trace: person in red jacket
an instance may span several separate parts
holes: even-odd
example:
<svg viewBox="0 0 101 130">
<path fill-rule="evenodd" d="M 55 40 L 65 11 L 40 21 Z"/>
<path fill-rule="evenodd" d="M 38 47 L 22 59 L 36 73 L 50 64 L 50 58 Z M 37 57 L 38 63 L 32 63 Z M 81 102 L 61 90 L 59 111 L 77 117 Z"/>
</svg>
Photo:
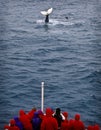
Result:
<svg viewBox="0 0 101 130">
<path fill-rule="evenodd" d="M 20 110 L 19 113 L 19 119 L 22 123 L 24 127 L 24 130 L 33 130 L 33 128 L 30 120 L 24 111 L 25 110 Z"/>
<path fill-rule="evenodd" d="M 88 130 L 93 130 L 93 126 L 89 125 L 87 129 Z"/>
<path fill-rule="evenodd" d="M 73 128 L 74 123 L 74 119 L 70 119 L 68 123 L 68 126 L 69 130 L 74 130 L 74 126 Z"/>
<path fill-rule="evenodd" d="M 69 130 L 68 117 L 68 113 L 67 112 L 63 112 L 63 114 L 65 118 L 66 119 L 62 121 L 61 125 L 61 129 L 59 130 Z"/>
<path fill-rule="evenodd" d="M 52 110 L 50 108 L 46 108 L 46 115 L 43 119 L 41 125 L 41 130 L 58 130 L 58 124 L 55 118 L 53 117 L 52 116 Z"/>
<path fill-rule="evenodd" d="M 95 125 L 94 126 L 94 130 L 100 130 L 100 126 L 97 124 Z"/>
<path fill-rule="evenodd" d="M 85 130 L 85 128 L 84 123 L 80 120 L 80 116 L 81 115 L 77 114 L 76 113 L 74 123 L 73 124 L 74 130 Z"/>
<path fill-rule="evenodd" d="M 15 120 L 13 119 L 10 120 L 10 125 L 8 129 L 9 130 L 20 130 L 15 124 Z"/>
<path fill-rule="evenodd" d="M 9 127 L 9 125 L 5 125 L 4 128 L 4 130 L 9 130 L 10 125 Z"/>
<path fill-rule="evenodd" d="M 98 124 L 97 124 L 93 126 L 89 125 L 88 127 L 88 130 L 100 130 L 100 128 Z"/>
<path fill-rule="evenodd" d="M 32 110 L 30 110 L 27 114 L 27 115 L 30 120 L 31 121 L 34 116 L 34 112 L 36 112 L 36 108 L 32 108 Z"/>
</svg>

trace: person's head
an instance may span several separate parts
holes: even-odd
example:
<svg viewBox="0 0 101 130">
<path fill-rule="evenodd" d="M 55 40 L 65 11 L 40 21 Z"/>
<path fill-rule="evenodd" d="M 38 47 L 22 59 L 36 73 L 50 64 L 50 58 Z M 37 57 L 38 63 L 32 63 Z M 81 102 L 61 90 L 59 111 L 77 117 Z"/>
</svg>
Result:
<svg viewBox="0 0 101 130">
<path fill-rule="evenodd" d="M 16 120 L 12 119 L 10 121 L 10 126 L 14 126 L 15 125 L 15 121 Z"/>
<path fill-rule="evenodd" d="M 63 112 L 63 114 L 66 120 L 68 117 L 68 113 L 67 112 Z"/>
<path fill-rule="evenodd" d="M 38 118 L 39 116 L 39 114 L 37 110 L 35 113 L 34 111 L 34 118 Z"/>
<path fill-rule="evenodd" d="M 5 125 L 4 128 L 4 130 L 9 130 L 10 125 L 9 127 L 9 125 Z"/>
<path fill-rule="evenodd" d="M 80 114 L 76 114 L 75 116 L 75 120 L 78 120 L 76 121 L 80 120 Z"/>
<path fill-rule="evenodd" d="M 56 114 L 59 115 L 60 115 L 61 109 L 60 108 L 56 108 Z"/>
<path fill-rule="evenodd" d="M 93 130 L 93 126 L 89 125 L 87 129 L 88 130 Z"/>
<path fill-rule="evenodd" d="M 52 108 L 46 108 L 46 116 L 52 116 L 52 112 L 53 113 L 51 109 Z"/>
<path fill-rule="evenodd" d="M 14 117 L 15 122 L 19 122 L 19 118 L 18 117 Z"/>
<path fill-rule="evenodd" d="M 38 110 L 38 114 L 41 120 L 42 118 L 43 120 L 44 114 L 41 110 Z"/>
<path fill-rule="evenodd" d="M 25 111 L 21 109 L 19 112 L 19 114 L 20 116 L 25 115 Z"/>
<path fill-rule="evenodd" d="M 94 126 L 94 130 L 100 130 L 100 128 L 98 124 L 95 124 Z"/>
<path fill-rule="evenodd" d="M 37 110 L 36 107 L 33 107 L 32 110 L 35 111 Z"/>
</svg>

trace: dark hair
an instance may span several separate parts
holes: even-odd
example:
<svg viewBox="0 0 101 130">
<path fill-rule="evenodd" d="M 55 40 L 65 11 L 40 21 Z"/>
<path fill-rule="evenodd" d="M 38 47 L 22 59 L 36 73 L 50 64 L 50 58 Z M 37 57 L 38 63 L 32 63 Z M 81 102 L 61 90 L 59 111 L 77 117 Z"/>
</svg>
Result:
<svg viewBox="0 0 101 130">
<path fill-rule="evenodd" d="M 56 114 L 60 114 L 61 109 L 60 108 L 56 108 Z"/>
</svg>

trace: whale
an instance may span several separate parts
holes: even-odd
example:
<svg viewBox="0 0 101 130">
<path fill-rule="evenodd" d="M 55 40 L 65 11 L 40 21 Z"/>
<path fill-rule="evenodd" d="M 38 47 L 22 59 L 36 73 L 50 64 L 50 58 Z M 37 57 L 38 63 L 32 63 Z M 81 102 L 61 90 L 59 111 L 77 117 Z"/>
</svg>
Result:
<svg viewBox="0 0 101 130">
<path fill-rule="evenodd" d="M 54 8 L 49 8 L 49 9 L 45 11 L 44 11 L 39 12 L 44 16 L 45 16 L 45 23 L 49 23 L 49 15 L 52 13 L 53 9 Z"/>
</svg>

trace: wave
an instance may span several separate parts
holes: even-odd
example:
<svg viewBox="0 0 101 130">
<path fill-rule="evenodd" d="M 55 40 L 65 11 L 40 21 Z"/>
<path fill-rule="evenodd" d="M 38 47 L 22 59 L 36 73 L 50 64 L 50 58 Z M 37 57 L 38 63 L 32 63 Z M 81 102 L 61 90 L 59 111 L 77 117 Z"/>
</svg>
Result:
<svg viewBox="0 0 101 130">
<path fill-rule="evenodd" d="M 69 20 L 66 19 L 62 21 L 57 19 L 50 19 L 49 23 L 47 24 L 43 21 L 45 20 L 40 20 L 42 19 L 38 20 L 37 19 L 36 23 L 41 25 L 45 24 L 49 26 L 50 24 L 50 26 L 53 25 L 51 26 L 61 25 L 65 26 L 78 25 L 79 26 L 84 24 L 85 22 L 86 21 L 80 20 L 71 20 L 73 21 Z"/>
</svg>

